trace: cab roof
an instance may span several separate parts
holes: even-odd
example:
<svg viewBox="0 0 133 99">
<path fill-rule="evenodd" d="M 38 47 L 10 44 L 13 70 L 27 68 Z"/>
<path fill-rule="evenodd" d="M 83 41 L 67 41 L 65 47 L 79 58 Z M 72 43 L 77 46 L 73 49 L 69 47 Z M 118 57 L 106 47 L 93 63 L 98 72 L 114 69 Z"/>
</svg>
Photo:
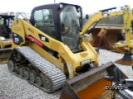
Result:
<svg viewBox="0 0 133 99">
<path fill-rule="evenodd" d="M 37 10 L 45 8 L 55 8 L 56 9 L 60 7 L 60 5 L 70 5 L 75 6 L 79 8 L 80 7 L 81 9 L 81 6 L 73 4 L 65 3 L 54 3 L 52 4 L 48 4 L 39 6 L 34 8 L 33 10 Z"/>
</svg>

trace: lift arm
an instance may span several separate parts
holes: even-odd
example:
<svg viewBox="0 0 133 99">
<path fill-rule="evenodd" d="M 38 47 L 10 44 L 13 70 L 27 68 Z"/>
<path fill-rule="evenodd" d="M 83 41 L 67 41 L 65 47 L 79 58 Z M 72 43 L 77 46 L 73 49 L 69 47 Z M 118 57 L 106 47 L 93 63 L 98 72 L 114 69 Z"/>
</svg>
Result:
<svg viewBox="0 0 133 99">
<path fill-rule="evenodd" d="M 108 11 L 113 9 L 115 8 L 112 8 L 108 9 L 102 10 L 92 16 L 85 25 L 82 30 L 80 34 L 81 35 L 85 34 L 85 32 L 86 34 L 88 30 L 89 30 L 96 24 L 101 20 L 105 18 L 111 17 L 114 16 L 119 16 L 124 14 L 122 10 L 122 12 L 119 11 L 119 12 L 114 11 L 116 12 L 109 13 Z"/>
</svg>

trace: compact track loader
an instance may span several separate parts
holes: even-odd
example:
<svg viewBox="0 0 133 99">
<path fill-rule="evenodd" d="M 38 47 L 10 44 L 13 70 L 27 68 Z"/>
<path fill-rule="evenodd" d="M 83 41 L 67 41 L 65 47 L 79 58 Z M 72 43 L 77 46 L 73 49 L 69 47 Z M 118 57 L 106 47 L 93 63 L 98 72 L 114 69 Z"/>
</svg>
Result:
<svg viewBox="0 0 133 99">
<path fill-rule="evenodd" d="M 9 57 L 11 54 L 12 43 L 11 34 L 11 25 L 14 19 L 14 16 L 12 15 L 4 14 L 0 14 L 0 63 L 6 63 L 7 62 Z"/>
<path fill-rule="evenodd" d="M 97 67 L 99 63 L 99 55 L 97 51 L 95 49 L 90 43 L 80 36 L 80 32 L 82 25 L 82 10 L 80 6 L 76 5 L 63 3 L 58 3 L 60 4 L 52 4 L 40 6 L 33 9 L 31 16 L 30 23 L 24 20 L 19 19 L 13 22 L 12 28 L 13 36 L 13 45 L 14 49 L 8 63 L 8 66 L 9 70 L 17 76 L 22 78 L 26 80 L 30 83 L 43 90 L 47 92 L 54 92 L 54 91 L 59 89 L 63 86 L 66 79 L 71 79 L 76 76 L 81 75 L 86 72 L 87 72 L 93 68 Z"/>
<path fill-rule="evenodd" d="M 121 9 L 122 10 L 116 11 L 110 11 L 116 8 L 114 8 L 102 10 L 91 17 L 90 19 L 83 28 L 81 34 L 83 34 L 89 31 L 89 36 L 91 33 L 90 40 L 91 44 L 96 47 L 105 49 L 118 52 L 120 53 L 124 53 L 124 56 L 120 62 L 119 60 L 119 63 L 129 65 L 133 65 L 133 30 L 133 17 L 132 10 L 127 6 L 126 6 Z"/>
<path fill-rule="evenodd" d="M 115 79 L 114 72 L 108 75 L 107 69 L 111 72 L 113 67 L 115 67 L 113 63 L 109 63 L 101 66 L 99 66 L 99 55 L 97 51 L 88 41 L 83 34 L 79 34 L 82 27 L 82 10 L 80 6 L 76 5 L 63 3 L 53 4 L 40 6 L 33 9 L 31 16 L 30 23 L 24 20 L 19 19 L 14 21 L 12 26 L 13 38 L 13 45 L 14 49 L 10 58 L 9 57 L 8 65 L 9 71 L 19 77 L 26 80 L 33 85 L 41 89 L 46 92 L 50 93 L 55 91 L 63 87 L 63 91 L 60 99 L 78 99 L 76 97 L 78 97 L 74 90 L 80 94 L 80 98 L 85 99 L 85 97 L 88 99 L 93 99 L 93 97 L 103 96 L 103 94 L 108 96 L 110 92 L 103 89 L 107 86 L 111 86 L 113 81 L 109 81 L 105 79 L 105 76 L 113 76 L 113 79 Z M 121 79 L 125 78 L 120 71 L 120 75 L 122 75 L 122 78 L 119 76 L 116 77 Z M 69 92 L 68 96 L 69 97 L 65 96 L 66 91 Z M 69 95 L 74 93 L 74 97 Z M 93 90 L 97 87 L 97 91 Z M 91 92 L 92 95 L 88 94 Z M 70 89 L 73 87 L 75 89 Z M 117 69 L 115 72 L 117 73 Z M 90 89 L 90 85 L 92 85 L 91 87 Z M 64 89 L 68 88 L 68 90 Z"/>
</svg>

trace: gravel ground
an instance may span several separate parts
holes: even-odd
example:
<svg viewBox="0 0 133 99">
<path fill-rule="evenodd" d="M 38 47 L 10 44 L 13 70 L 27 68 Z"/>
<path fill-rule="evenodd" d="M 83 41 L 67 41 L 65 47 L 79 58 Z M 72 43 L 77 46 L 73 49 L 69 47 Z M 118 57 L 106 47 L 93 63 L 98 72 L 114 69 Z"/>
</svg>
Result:
<svg viewBox="0 0 133 99">
<path fill-rule="evenodd" d="M 9 72 L 6 64 L 4 65 L 0 65 L 0 99 L 3 99 L 4 96 L 4 99 L 58 99 L 59 95 L 60 97 L 60 92 L 52 93 L 54 94 L 49 94 L 45 93 L 37 88 L 31 85 L 25 81 L 13 75 Z"/>
<path fill-rule="evenodd" d="M 124 56 L 123 55 L 118 53 L 112 52 L 105 50 L 100 50 L 100 57 L 101 61 L 100 59 L 100 64 L 104 64 L 111 61 L 119 68 L 122 72 L 130 78 L 133 78 L 133 71 L 131 66 L 116 64 L 115 61 L 120 59 Z"/>
<path fill-rule="evenodd" d="M 52 94 L 48 94 L 31 85 L 25 81 L 13 75 L 9 72 L 6 64 L 2 65 L 1 63 L 0 68 L 0 99 L 58 99 L 60 95 L 60 91 L 57 92 Z M 100 64 L 102 64 L 106 63 L 110 61 L 111 61 L 115 62 L 114 61 L 121 58 L 122 56 L 123 55 L 111 52 L 104 50 L 100 50 L 100 54 L 101 60 Z M 128 66 L 128 69 L 127 66 L 123 66 L 116 64 L 118 67 L 131 77 L 132 76 L 133 78 L 133 74 L 131 68 L 131 67 Z"/>
</svg>

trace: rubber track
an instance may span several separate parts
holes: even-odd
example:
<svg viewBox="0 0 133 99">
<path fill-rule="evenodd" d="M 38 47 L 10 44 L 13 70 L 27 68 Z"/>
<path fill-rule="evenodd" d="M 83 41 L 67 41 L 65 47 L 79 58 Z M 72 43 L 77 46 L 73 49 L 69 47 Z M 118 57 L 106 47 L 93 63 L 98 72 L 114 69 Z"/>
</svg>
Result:
<svg viewBox="0 0 133 99">
<path fill-rule="evenodd" d="M 46 75 L 51 79 L 53 83 L 53 87 L 52 91 L 54 91 L 62 87 L 65 81 L 66 81 L 66 77 L 63 72 L 59 69 L 53 64 L 48 61 L 42 57 L 37 53 L 29 47 L 25 46 L 26 47 L 20 47 L 16 49 L 16 50 L 24 56 L 33 66 L 39 69 L 42 73 Z"/>
</svg>

